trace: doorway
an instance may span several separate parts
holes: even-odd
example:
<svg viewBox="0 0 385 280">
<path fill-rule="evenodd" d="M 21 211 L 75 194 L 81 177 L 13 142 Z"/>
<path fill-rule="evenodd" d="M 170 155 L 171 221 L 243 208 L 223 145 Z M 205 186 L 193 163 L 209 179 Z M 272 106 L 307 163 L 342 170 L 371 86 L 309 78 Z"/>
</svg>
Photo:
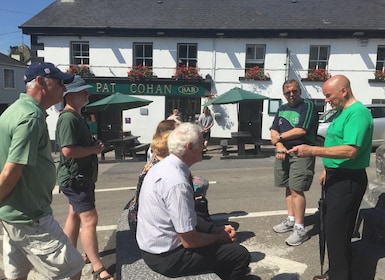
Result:
<svg viewBox="0 0 385 280">
<path fill-rule="evenodd" d="M 253 101 L 241 102 L 239 104 L 239 131 L 246 131 L 250 132 L 252 139 L 261 139 L 262 125 L 263 100 L 251 100 Z"/>
</svg>

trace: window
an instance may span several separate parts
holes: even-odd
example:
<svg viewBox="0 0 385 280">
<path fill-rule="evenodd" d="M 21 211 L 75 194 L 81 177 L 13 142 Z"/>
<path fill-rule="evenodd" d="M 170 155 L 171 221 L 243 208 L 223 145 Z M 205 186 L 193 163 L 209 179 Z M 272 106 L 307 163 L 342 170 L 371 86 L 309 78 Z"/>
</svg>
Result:
<svg viewBox="0 0 385 280">
<path fill-rule="evenodd" d="M 264 68 L 265 52 L 265 45 L 258 45 L 252 44 L 254 45 L 246 45 L 246 61 L 245 66 L 246 70 L 247 70 L 256 66 L 260 68 Z"/>
<path fill-rule="evenodd" d="M 330 46 L 310 46 L 309 65 L 309 72 L 312 72 L 312 70 L 319 69 L 327 69 L 328 65 L 329 54 L 330 50 Z"/>
<path fill-rule="evenodd" d="M 89 53 L 89 42 L 71 42 L 71 65 L 88 65 L 90 64 Z"/>
<path fill-rule="evenodd" d="M 15 88 L 15 81 L 14 70 L 10 69 L 4 69 L 4 88 Z"/>
<path fill-rule="evenodd" d="M 272 115 L 276 114 L 276 113 L 281 105 L 282 104 L 282 100 L 280 99 L 269 99 L 268 102 L 268 114 L 270 115 Z"/>
<path fill-rule="evenodd" d="M 385 69 L 385 46 L 378 46 L 377 54 L 376 69 L 377 70 L 384 71 Z"/>
<path fill-rule="evenodd" d="M 197 67 L 197 44 L 178 44 L 178 67 L 180 67 L 184 65 L 187 66 L 193 67 Z"/>
<path fill-rule="evenodd" d="M 134 48 L 133 57 L 133 65 L 136 66 L 141 65 L 149 67 L 153 67 L 153 47 L 152 43 L 134 43 L 133 50 Z"/>
</svg>

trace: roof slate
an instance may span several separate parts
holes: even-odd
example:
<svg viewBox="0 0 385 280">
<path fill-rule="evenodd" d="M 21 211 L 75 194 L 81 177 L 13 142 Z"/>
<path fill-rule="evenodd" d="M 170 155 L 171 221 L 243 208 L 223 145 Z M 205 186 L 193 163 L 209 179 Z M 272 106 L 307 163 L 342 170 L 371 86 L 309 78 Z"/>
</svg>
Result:
<svg viewBox="0 0 385 280">
<path fill-rule="evenodd" d="M 24 63 L 14 59 L 2 53 L 0 53 L 0 65 L 6 65 L 22 67 L 26 67 L 27 65 Z"/>
<path fill-rule="evenodd" d="M 66 1 L 56 0 L 55 2 L 23 24 L 21 28 L 57 27 L 64 28 L 95 28 L 152 29 L 172 29 L 181 30 L 186 29 L 213 30 L 311 30 L 385 30 L 385 0 L 351 0 L 347 1 L 339 0 L 239 0 L 107 0 L 82 0 Z"/>
</svg>

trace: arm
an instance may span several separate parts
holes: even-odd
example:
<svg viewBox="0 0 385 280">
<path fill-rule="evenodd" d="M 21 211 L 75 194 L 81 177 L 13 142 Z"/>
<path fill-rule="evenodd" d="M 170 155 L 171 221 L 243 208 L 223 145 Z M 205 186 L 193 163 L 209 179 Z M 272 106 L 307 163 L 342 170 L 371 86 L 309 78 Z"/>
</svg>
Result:
<svg viewBox="0 0 385 280">
<path fill-rule="evenodd" d="M 195 230 L 189 232 L 183 233 L 179 233 L 178 235 L 181 241 L 182 245 L 186 248 L 198 248 L 214 244 L 223 244 L 235 242 L 236 236 L 235 230 L 231 225 L 227 225 L 222 228 L 218 227 L 215 233 L 210 233 L 212 234 L 198 232 Z"/>
<path fill-rule="evenodd" d="M 7 162 L 6 163 L 0 175 L 0 203 L 4 203 L 3 202 L 8 196 L 12 191 L 21 177 L 24 166 L 24 165 Z"/>
<path fill-rule="evenodd" d="M 287 152 L 290 153 L 295 153 L 298 157 L 317 156 L 328 158 L 334 158 L 338 159 L 345 158 L 349 158 L 351 159 L 356 157 L 359 147 L 356 146 L 346 145 L 327 147 L 312 146 L 306 145 L 299 145 L 293 148 Z"/>
<path fill-rule="evenodd" d="M 103 151 L 104 147 L 104 144 L 99 140 L 98 140 L 91 146 L 85 147 L 76 145 L 72 145 L 66 146 L 62 148 L 62 152 L 65 157 L 72 158 L 80 158 L 88 156 L 92 154 L 99 154 Z"/>
</svg>

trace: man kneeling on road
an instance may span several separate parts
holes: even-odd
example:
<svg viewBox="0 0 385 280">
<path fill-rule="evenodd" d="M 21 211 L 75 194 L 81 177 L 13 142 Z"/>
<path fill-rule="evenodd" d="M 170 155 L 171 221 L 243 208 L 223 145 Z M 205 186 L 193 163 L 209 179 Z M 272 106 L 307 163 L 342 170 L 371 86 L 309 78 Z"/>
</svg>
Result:
<svg viewBox="0 0 385 280">
<path fill-rule="evenodd" d="M 150 268 L 159 273 L 169 277 L 174 277 L 192 275 L 203 273 L 214 272 L 222 279 L 243 279 L 249 269 L 250 255 L 246 248 L 236 243 L 236 233 L 234 228 L 229 225 L 212 229 L 208 233 L 197 231 L 197 215 L 194 208 L 194 192 L 189 167 L 202 160 L 203 141 L 200 127 L 190 123 L 182 123 L 170 135 L 168 139 L 168 146 L 170 155 L 151 168 L 144 180 L 139 199 L 137 238 L 139 247 L 142 251 L 143 259 Z"/>
</svg>

